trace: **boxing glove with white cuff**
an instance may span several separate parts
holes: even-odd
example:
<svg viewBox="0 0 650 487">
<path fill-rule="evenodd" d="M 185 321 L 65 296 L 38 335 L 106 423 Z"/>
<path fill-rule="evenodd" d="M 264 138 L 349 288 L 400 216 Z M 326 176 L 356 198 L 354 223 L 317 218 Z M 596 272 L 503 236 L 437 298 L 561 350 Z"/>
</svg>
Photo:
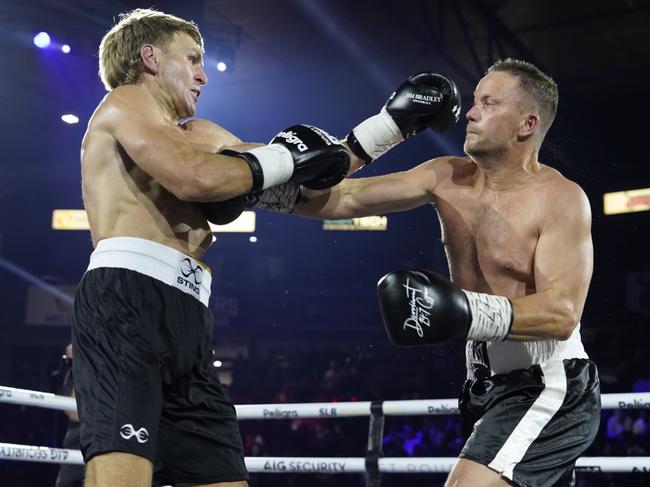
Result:
<svg viewBox="0 0 650 487">
<path fill-rule="evenodd" d="M 430 72 L 423 72 L 411 76 L 391 95 L 379 114 L 367 119 L 352 130 L 346 140 L 352 152 L 367 164 L 379 157 L 400 142 L 429 128 L 437 132 L 444 132 L 459 120 L 461 106 L 461 97 L 455 83 L 443 75 Z"/>
</svg>

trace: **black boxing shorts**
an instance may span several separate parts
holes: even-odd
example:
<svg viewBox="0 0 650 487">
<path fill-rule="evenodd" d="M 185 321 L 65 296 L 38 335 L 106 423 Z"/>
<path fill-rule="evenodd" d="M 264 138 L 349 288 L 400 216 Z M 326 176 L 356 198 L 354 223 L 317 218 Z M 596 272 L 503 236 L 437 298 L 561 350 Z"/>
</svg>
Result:
<svg viewBox="0 0 650 487">
<path fill-rule="evenodd" d="M 464 384 L 459 404 L 464 433 L 469 437 L 459 456 L 487 466 L 521 487 L 554 486 L 570 486 L 576 460 L 591 444 L 597 433 L 600 419 L 600 389 L 596 366 L 591 360 L 582 358 L 551 361 L 482 379 L 469 380 Z"/>
<path fill-rule="evenodd" d="M 213 319 L 207 306 L 210 290 L 210 271 L 205 265 L 176 250 L 144 239 L 120 237 L 100 241 L 90 260 L 90 265 L 77 289 L 73 311 L 74 383 L 81 427 L 80 438 L 81 449 L 86 463 L 96 455 L 109 452 L 126 452 L 146 458 L 154 463 L 154 478 L 157 483 L 211 483 L 246 480 L 248 476 L 244 462 L 243 449 L 234 407 L 225 388 L 219 381 L 213 363 L 212 341 Z"/>
</svg>

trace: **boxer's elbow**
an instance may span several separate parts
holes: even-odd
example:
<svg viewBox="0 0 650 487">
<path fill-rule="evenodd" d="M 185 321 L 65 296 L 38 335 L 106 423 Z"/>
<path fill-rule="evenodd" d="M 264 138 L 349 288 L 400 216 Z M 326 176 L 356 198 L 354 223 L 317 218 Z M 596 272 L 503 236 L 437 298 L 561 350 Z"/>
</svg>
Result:
<svg viewBox="0 0 650 487">
<path fill-rule="evenodd" d="M 559 286 L 552 286 L 537 294 L 538 299 L 535 307 L 540 313 L 538 316 L 541 321 L 544 330 L 543 335 L 545 339 L 551 339 L 564 341 L 569 339 L 579 322 L 582 310 L 581 307 L 574 298 L 573 293 Z"/>
<path fill-rule="evenodd" d="M 569 339 L 573 333 L 580 319 L 580 312 L 575 305 L 569 300 L 560 300 L 554 312 L 554 338 L 561 341 L 565 341 Z"/>
<path fill-rule="evenodd" d="M 208 200 L 209 191 L 210 189 L 201 178 L 195 176 L 189 170 L 184 174 L 179 174 L 177 178 L 169 183 L 166 188 L 180 200 L 190 202 L 198 202 Z"/>
<path fill-rule="evenodd" d="M 368 216 L 370 213 L 368 209 L 366 204 L 361 200 L 355 197 L 355 195 L 347 195 L 347 197 L 344 197 L 340 206 L 341 208 L 341 213 L 345 214 L 344 218 L 350 218 Z"/>
<path fill-rule="evenodd" d="M 243 193 L 242 191 L 239 192 L 233 191 L 230 185 L 223 184 L 217 184 L 211 185 L 200 179 L 181 184 L 172 192 L 179 200 L 189 202 L 199 202 L 224 201 L 237 196 Z"/>
<path fill-rule="evenodd" d="M 194 202 L 223 201 L 240 195 L 246 192 L 246 183 L 242 178 L 238 178 L 228 174 L 222 175 L 217 178 L 203 171 L 192 168 L 180 174 L 169 190 L 179 199 L 183 201 Z"/>
</svg>

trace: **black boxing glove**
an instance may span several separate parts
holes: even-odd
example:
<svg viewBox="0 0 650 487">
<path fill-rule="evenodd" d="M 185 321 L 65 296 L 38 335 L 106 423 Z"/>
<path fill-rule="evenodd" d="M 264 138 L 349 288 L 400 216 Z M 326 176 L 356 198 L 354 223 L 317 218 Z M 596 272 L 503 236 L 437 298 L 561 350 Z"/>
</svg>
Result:
<svg viewBox="0 0 650 487">
<path fill-rule="evenodd" d="M 385 327 L 391 341 L 398 346 L 414 346 L 465 340 L 492 341 L 503 341 L 510 331 L 514 317 L 510 301 L 505 297 L 467 291 L 459 288 L 442 276 L 427 270 L 405 270 L 387 274 L 378 281 L 378 295 L 380 308 Z"/>
<path fill-rule="evenodd" d="M 306 125 L 295 125 L 281 132 L 266 146 L 240 153 L 230 150 L 224 150 L 221 154 L 243 158 L 249 164 L 253 177 L 252 193 L 289 181 L 304 184 L 311 189 L 323 189 L 335 185 L 344 178 L 350 168 L 350 156 L 346 149 L 337 139 L 321 129 Z"/>
<path fill-rule="evenodd" d="M 219 201 L 199 203 L 200 206 L 207 220 L 216 225 L 225 225 L 234 221 L 239 217 L 246 207 L 246 202 L 243 195 L 242 195 L 223 201 Z"/>
<path fill-rule="evenodd" d="M 411 76 L 393 93 L 379 114 L 369 118 L 353 129 L 347 137 L 347 142 L 354 154 L 368 163 L 379 157 L 400 142 L 429 128 L 437 132 L 443 132 L 457 122 L 460 116 L 461 102 L 460 94 L 454 82 L 445 76 L 430 72 L 423 72 Z"/>
<path fill-rule="evenodd" d="M 339 140 L 321 129 L 313 126 L 303 125 L 295 125 L 281 132 L 271 140 L 271 145 L 278 144 L 283 145 L 290 149 L 294 164 L 293 174 L 287 182 L 301 183 L 309 189 L 324 189 L 334 186 L 343 180 L 349 170 L 351 161 L 349 153 Z"/>
</svg>

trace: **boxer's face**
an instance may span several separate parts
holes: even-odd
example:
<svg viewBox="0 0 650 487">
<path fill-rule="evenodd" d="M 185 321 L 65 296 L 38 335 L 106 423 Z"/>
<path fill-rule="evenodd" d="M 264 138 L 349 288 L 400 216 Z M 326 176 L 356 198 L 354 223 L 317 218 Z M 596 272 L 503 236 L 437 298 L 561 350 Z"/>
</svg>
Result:
<svg viewBox="0 0 650 487">
<path fill-rule="evenodd" d="M 478 156 L 493 155 L 506 152 L 512 148 L 517 142 L 517 136 L 524 114 L 522 103 L 522 91 L 518 86 L 518 78 L 508 73 L 502 72 L 493 72 L 486 75 L 479 83 L 474 94 L 474 103 L 467 112 L 466 117 L 468 121 L 466 131 L 466 138 L 464 144 L 464 151 L 471 156 Z"/>
<path fill-rule="evenodd" d="M 203 57 L 200 46 L 187 34 L 179 32 L 175 34 L 173 38 L 160 52 L 160 75 L 166 97 L 170 100 L 177 113 L 178 118 L 193 116 L 196 111 L 196 105 L 202 88 L 207 82 L 207 76 L 204 70 Z"/>
</svg>

